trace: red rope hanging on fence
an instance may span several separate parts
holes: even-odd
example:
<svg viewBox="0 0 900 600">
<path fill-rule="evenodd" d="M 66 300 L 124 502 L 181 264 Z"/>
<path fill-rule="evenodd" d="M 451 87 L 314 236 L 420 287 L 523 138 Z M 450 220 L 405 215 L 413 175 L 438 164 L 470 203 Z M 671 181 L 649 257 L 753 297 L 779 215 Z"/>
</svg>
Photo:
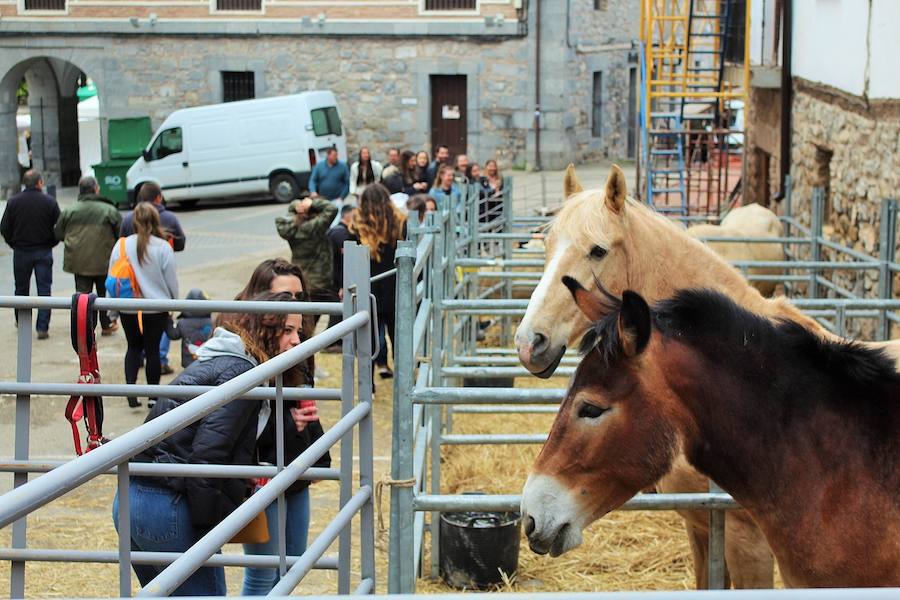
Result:
<svg viewBox="0 0 900 600">
<path fill-rule="evenodd" d="M 72 345 L 79 358 L 80 372 L 77 383 L 84 384 L 99 384 L 101 380 L 96 349 L 95 328 L 93 305 L 96 298 L 96 294 L 87 294 L 75 293 L 72 298 L 71 321 L 71 337 Z M 72 395 L 68 401 L 64 415 L 71 425 L 75 450 L 78 455 L 88 452 L 102 444 L 105 440 L 102 435 L 103 410 L 102 397 L 96 396 Z M 83 418 L 87 434 L 87 446 L 82 448 L 78 424 Z"/>
</svg>

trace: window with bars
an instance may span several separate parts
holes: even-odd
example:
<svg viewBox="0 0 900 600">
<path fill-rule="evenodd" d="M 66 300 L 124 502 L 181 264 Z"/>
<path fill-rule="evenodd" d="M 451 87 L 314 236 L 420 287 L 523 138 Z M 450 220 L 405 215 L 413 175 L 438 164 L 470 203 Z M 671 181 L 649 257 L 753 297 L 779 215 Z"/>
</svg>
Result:
<svg viewBox="0 0 900 600">
<path fill-rule="evenodd" d="M 255 77 L 253 72 L 236 72 L 222 71 L 223 87 L 223 102 L 237 101 L 251 99 L 255 98 Z"/>
<path fill-rule="evenodd" d="M 216 10 L 221 11 L 262 11 L 262 0 L 216 0 Z"/>
<path fill-rule="evenodd" d="M 24 5 L 25 10 L 38 11 L 66 11 L 66 0 L 25 0 Z"/>
<path fill-rule="evenodd" d="M 593 73 L 592 97 L 592 137 L 602 137 L 603 90 L 603 75 L 602 71 L 597 71 Z"/>
<path fill-rule="evenodd" d="M 477 0 L 425 0 L 425 11 L 453 11 L 460 10 L 472 11 L 477 10 Z"/>
</svg>

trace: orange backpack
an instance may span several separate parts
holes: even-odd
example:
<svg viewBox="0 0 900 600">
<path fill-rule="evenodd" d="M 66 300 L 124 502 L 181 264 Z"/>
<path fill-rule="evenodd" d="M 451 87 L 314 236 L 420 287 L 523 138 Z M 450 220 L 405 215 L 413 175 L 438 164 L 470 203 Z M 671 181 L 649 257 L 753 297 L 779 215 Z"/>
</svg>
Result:
<svg viewBox="0 0 900 600">
<path fill-rule="evenodd" d="M 110 298 L 141 298 L 140 289 L 133 269 L 127 256 L 125 243 L 127 239 L 123 237 L 119 239 L 119 256 L 114 264 L 110 267 L 105 286 Z"/>
</svg>

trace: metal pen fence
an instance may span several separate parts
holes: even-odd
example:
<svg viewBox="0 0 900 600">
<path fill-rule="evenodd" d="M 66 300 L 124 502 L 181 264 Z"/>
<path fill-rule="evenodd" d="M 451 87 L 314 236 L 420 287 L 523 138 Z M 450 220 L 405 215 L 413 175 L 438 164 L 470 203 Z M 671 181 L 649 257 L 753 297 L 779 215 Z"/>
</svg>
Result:
<svg viewBox="0 0 900 600">
<path fill-rule="evenodd" d="M 513 389 L 512 378 L 529 376 L 509 346 L 512 318 L 522 316 L 529 301 L 512 297 L 517 292 L 527 292 L 535 286 L 545 263 L 540 250 L 519 247 L 534 238 L 534 229 L 548 222 L 547 216 L 514 215 L 512 193 L 505 199 L 504 211 L 489 230 L 476 226 L 478 200 L 464 193 L 460 210 L 427 215 L 423 226 L 410 228 L 409 241 L 400 243 L 397 253 L 397 342 L 395 350 L 394 424 L 391 479 L 395 482 L 391 496 L 391 524 L 388 587 L 390 593 L 414 593 L 419 575 L 437 576 L 440 558 L 439 513 L 443 511 L 519 511 L 520 495 L 443 495 L 441 485 L 441 448 L 446 445 L 542 444 L 546 433 L 453 434 L 453 415 L 463 413 L 554 413 L 566 389 Z M 877 325 L 871 332 L 873 339 L 889 339 L 891 323 L 898 322 L 899 300 L 894 300 L 891 280 L 898 271 L 895 255 L 897 200 L 884 200 L 881 215 L 880 254 L 877 259 L 823 237 L 824 191 L 816 189 L 811 199 L 811 226 L 805 226 L 792 214 L 790 194 L 785 202 L 784 236 L 775 239 L 758 237 L 724 238 L 720 241 L 760 244 L 782 243 L 787 261 L 741 261 L 733 264 L 751 281 L 773 279 L 782 283 L 795 304 L 837 335 L 845 335 L 851 320 L 874 320 Z M 710 509 L 709 587 L 724 587 L 724 511 L 740 507 L 712 483 L 709 494 L 640 494 L 624 505 L 623 510 Z M 860 297 L 835 280 L 835 273 L 870 273 L 879 279 L 875 297 Z M 500 317 L 500 346 L 486 347 L 478 343 L 479 317 Z M 564 377 L 572 374 L 579 358 L 568 352 L 554 375 Z M 427 532 L 430 537 L 430 565 L 422 565 Z M 777 275 L 757 274 L 750 269 L 780 269 Z M 481 387 L 461 387 L 462 381 L 479 382 Z M 506 387 L 485 387 L 498 382 Z"/>
<path fill-rule="evenodd" d="M 17 382 L 0 382 L 0 393 L 16 395 L 15 447 L 13 460 L 1 460 L 0 471 L 14 473 L 14 489 L 0 497 L 0 528 L 12 525 L 12 547 L 0 549 L 0 560 L 11 561 L 10 598 L 25 597 L 25 565 L 28 561 L 119 563 L 119 596 L 131 596 L 131 564 L 167 565 L 157 577 L 139 591 L 140 596 L 167 596 L 201 566 L 245 566 L 278 568 L 281 579 L 270 595 L 287 596 L 311 569 L 338 570 L 338 594 L 375 592 L 372 378 L 372 335 L 368 249 L 348 242 L 344 248 L 344 303 L 97 299 L 95 307 L 100 310 L 191 311 L 210 312 L 343 315 L 340 323 L 219 386 L 111 385 L 31 383 L 31 322 L 33 309 L 70 309 L 69 299 L 40 297 L 0 297 L 0 307 L 18 311 Z M 133 552 L 130 541 L 129 481 L 132 476 L 147 477 L 272 478 L 185 552 Z M 74 394 L 121 396 L 143 395 L 192 399 L 174 409 L 70 461 L 41 461 L 28 458 L 31 400 Z M 277 461 L 275 466 L 128 463 L 133 456 L 232 401 L 274 401 Z M 65 494 L 106 474 L 116 474 L 119 496 L 118 551 L 96 551 L 28 548 L 27 515 Z M 339 511 L 301 556 L 287 556 L 285 545 L 285 490 L 300 479 L 340 481 Z M 341 402 L 341 418 L 303 453 L 286 465 L 284 459 L 283 402 L 303 399 Z M 283 372 L 341 339 L 342 343 L 342 384 L 340 388 L 284 388 Z M 277 502 L 278 554 L 252 556 L 217 554 L 229 540 L 272 502 Z M 360 577 L 354 588 L 351 578 L 351 521 L 359 515 Z M 313 463 L 339 442 L 340 469 L 312 468 Z M 359 431 L 359 457 L 358 481 L 354 481 L 353 431 Z M 337 557 L 324 555 L 335 539 L 339 541 Z M 30 481 L 29 473 L 44 473 Z M 258 387 L 275 380 L 275 387 Z"/>
</svg>

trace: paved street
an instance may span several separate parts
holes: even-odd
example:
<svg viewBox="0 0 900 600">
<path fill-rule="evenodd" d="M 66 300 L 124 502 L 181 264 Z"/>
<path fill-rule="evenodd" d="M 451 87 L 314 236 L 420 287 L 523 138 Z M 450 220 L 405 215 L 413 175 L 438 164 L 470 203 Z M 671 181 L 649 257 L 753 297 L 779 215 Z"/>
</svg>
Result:
<svg viewBox="0 0 900 600">
<path fill-rule="evenodd" d="M 174 209 L 188 237 L 186 250 L 177 255 L 178 268 L 183 269 L 218 264 L 241 257 L 249 252 L 253 253 L 266 251 L 275 252 L 285 249 L 286 245 L 277 235 L 274 225 L 274 218 L 286 210 L 285 206 L 271 201 L 216 204 L 210 203 L 190 210 Z M 67 295 L 74 292 L 74 283 L 71 275 L 63 272 L 62 265 L 63 248 L 61 244 L 54 249 L 54 295 Z M 11 294 L 13 281 L 11 250 L 4 242 L 0 242 L 0 281 L 4 282 L 0 294 Z M 77 188 L 65 188 L 58 194 L 61 208 L 75 201 Z M 5 209 L 5 199 L 0 205 Z"/>
</svg>

